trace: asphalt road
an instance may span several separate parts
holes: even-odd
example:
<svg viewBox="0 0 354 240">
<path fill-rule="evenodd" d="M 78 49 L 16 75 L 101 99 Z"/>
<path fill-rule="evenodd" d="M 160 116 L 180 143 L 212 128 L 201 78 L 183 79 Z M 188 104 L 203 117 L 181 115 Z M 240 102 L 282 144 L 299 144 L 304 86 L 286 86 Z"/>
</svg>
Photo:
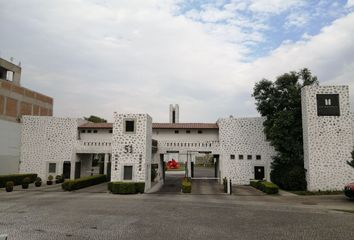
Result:
<svg viewBox="0 0 354 240">
<path fill-rule="evenodd" d="M 284 197 L 250 196 L 204 195 L 169 194 L 144 194 L 124 196 L 104 193 L 66 192 L 29 192 L 18 191 L 10 193 L 0 192 L 0 234 L 5 233 L 9 235 L 9 239 L 134 239 L 174 240 L 179 239 L 246 239 L 322 239 L 354 239 L 354 214 L 350 213 L 334 211 L 317 205 L 310 205 L 296 204 Z M 342 202 L 348 206 L 353 203 Z"/>
</svg>

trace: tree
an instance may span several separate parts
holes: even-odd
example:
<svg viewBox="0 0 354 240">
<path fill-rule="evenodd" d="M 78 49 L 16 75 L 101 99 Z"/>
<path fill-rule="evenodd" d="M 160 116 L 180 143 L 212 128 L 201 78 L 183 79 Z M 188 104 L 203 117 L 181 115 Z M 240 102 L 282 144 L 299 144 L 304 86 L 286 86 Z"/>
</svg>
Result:
<svg viewBox="0 0 354 240">
<path fill-rule="evenodd" d="M 352 152 L 351 151 L 352 159 L 351 161 L 347 161 L 348 165 L 349 165 L 354 168 L 354 148 Z"/>
<path fill-rule="evenodd" d="M 275 82 L 264 79 L 255 84 L 253 95 L 255 99 L 258 112 L 267 119 L 263 123 L 266 137 L 270 142 L 276 151 L 271 167 L 271 180 L 282 188 L 288 190 L 305 190 L 307 185 L 304 166 L 303 151 L 302 119 L 301 106 L 301 87 L 308 85 L 318 84 L 317 76 L 312 76 L 311 71 L 305 68 L 297 72 L 286 73 L 278 77 Z"/>
<path fill-rule="evenodd" d="M 91 115 L 91 116 L 87 118 L 85 116 L 84 118 L 85 120 L 95 123 L 105 123 L 108 121 L 104 119 L 97 116 Z"/>
</svg>

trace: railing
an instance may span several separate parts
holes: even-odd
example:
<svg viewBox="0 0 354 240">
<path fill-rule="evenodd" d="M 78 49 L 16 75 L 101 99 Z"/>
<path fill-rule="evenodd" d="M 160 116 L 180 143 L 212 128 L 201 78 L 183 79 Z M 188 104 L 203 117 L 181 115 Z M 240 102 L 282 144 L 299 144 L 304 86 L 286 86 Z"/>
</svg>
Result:
<svg viewBox="0 0 354 240">
<path fill-rule="evenodd" d="M 98 153 L 110 152 L 111 150 L 111 141 L 99 140 L 80 140 L 78 141 L 77 142 L 76 149 L 77 153 L 95 153 L 100 152 Z"/>
<path fill-rule="evenodd" d="M 220 147 L 219 141 L 206 141 L 200 142 L 182 141 L 159 141 L 158 144 L 159 144 L 159 148 L 178 149 L 182 148 L 185 149 L 216 149 Z"/>
</svg>

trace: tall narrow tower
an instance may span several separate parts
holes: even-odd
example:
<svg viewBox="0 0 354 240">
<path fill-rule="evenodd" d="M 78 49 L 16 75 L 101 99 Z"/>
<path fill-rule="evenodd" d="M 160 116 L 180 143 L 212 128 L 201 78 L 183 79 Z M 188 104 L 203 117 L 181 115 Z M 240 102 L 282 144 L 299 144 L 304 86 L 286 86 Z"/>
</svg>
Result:
<svg viewBox="0 0 354 240">
<path fill-rule="evenodd" d="M 172 105 L 174 104 L 170 104 L 169 111 L 169 122 L 172 123 L 179 123 L 179 106 L 178 104 Z"/>
</svg>

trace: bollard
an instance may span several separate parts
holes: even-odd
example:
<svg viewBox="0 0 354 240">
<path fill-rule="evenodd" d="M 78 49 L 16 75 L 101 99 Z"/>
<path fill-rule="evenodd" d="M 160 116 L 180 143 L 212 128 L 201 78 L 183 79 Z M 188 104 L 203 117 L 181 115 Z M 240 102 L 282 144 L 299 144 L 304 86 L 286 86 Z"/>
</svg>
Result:
<svg viewBox="0 0 354 240">
<path fill-rule="evenodd" d="M 230 193 L 228 194 L 232 195 L 232 182 L 230 178 L 229 182 L 230 188 Z"/>
</svg>

